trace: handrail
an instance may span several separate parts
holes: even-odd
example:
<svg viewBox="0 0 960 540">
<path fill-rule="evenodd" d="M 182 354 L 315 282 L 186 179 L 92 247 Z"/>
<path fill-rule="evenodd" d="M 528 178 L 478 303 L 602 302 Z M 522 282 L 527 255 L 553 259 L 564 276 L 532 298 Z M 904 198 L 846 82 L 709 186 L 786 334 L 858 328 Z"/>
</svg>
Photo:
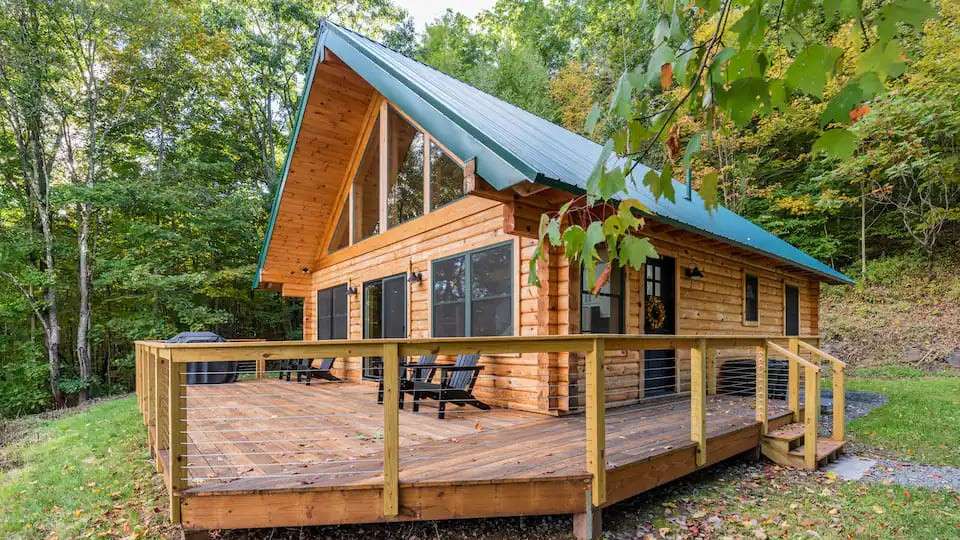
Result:
<svg viewBox="0 0 960 540">
<path fill-rule="evenodd" d="M 821 372 L 821 368 L 815 364 L 788 350 L 768 340 L 766 343 L 767 347 L 784 356 L 788 359 L 795 361 L 807 368 L 812 370 L 817 373 Z"/>
<path fill-rule="evenodd" d="M 805 349 L 813 354 L 830 361 L 830 362 L 843 368 L 847 368 L 847 364 L 834 356 L 804 341 L 799 341 L 800 347 Z"/>
</svg>

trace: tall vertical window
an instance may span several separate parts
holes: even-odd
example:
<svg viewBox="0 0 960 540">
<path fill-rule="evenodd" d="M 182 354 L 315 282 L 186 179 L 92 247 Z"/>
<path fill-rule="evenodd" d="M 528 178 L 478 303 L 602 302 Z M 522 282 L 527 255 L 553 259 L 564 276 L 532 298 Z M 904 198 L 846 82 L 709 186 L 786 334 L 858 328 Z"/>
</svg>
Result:
<svg viewBox="0 0 960 540">
<path fill-rule="evenodd" d="M 332 339 L 347 339 L 347 284 L 334 287 L 318 291 L 317 296 L 317 339 L 321 340 Z"/>
<path fill-rule="evenodd" d="M 343 248 L 349 245 L 349 196 L 341 208 L 339 217 L 329 244 L 328 252 L 333 252 Z"/>
<path fill-rule="evenodd" d="M 429 156 L 430 209 L 433 210 L 455 201 L 463 197 L 464 193 L 463 185 L 464 177 L 463 169 L 435 143 L 431 139 Z"/>
<path fill-rule="evenodd" d="M 388 116 L 388 149 L 387 206 L 388 224 L 390 228 L 423 215 L 424 179 L 424 136 L 391 106 Z"/>
<path fill-rule="evenodd" d="M 433 335 L 437 337 L 466 336 L 496 336 L 513 334 L 513 259 L 512 241 L 434 261 L 432 265 L 432 323 Z"/>
<path fill-rule="evenodd" d="M 375 128 L 367 141 L 363 154 L 354 177 L 353 186 L 354 223 L 352 241 L 357 242 L 383 231 L 378 222 L 380 210 L 379 201 L 379 139 Z M 375 125 L 380 125 L 378 121 Z"/>
<path fill-rule="evenodd" d="M 608 279 L 595 295 L 588 287 L 585 269 L 581 269 L 581 333 L 624 333 L 623 300 L 624 276 L 621 268 L 615 265 Z M 596 275 L 600 276 L 605 269 L 607 263 L 598 263 L 596 270 Z"/>
<path fill-rule="evenodd" d="M 758 301 L 759 295 L 759 283 L 757 275 L 748 274 L 744 274 L 744 323 L 758 323 L 758 315 L 759 305 Z"/>
</svg>

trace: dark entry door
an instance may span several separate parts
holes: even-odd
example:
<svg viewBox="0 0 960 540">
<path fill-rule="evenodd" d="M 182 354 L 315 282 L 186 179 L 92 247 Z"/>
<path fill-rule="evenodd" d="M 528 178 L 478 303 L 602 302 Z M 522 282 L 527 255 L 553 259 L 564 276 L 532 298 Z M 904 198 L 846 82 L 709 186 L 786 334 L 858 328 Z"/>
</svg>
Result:
<svg viewBox="0 0 960 540">
<path fill-rule="evenodd" d="M 406 300 L 406 274 L 402 274 L 367 282 L 363 285 L 363 335 L 365 339 L 390 338 L 405 338 L 407 333 Z M 382 369 L 382 357 L 363 357 L 363 379 L 380 380 Z"/>
<path fill-rule="evenodd" d="M 799 313 L 799 290 L 796 286 L 786 285 L 784 291 L 785 297 L 784 301 L 785 321 L 785 335 L 790 336 L 795 336 L 799 335 L 800 328 Z"/>
<path fill-rule="evenodd" d="M 662 256 L 657 259 L 647 259 L 644 283 L 644 328 L 646 334 L 676 334 L 675 316 L 676 312 L 675 275 L 676 263 L 674 258 Z M 676 355 L 673 349 L 663 350 L 645 350 L 644 355 L 644 398 L 676 393 Z"/>
</svg>

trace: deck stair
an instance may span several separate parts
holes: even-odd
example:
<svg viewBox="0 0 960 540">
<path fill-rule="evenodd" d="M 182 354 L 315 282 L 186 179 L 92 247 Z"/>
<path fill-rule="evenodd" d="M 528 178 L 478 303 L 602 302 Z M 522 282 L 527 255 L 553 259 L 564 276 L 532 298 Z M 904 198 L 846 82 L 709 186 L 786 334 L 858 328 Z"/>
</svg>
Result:
<svg viewBox="0 0 960 540">
<path fill-rule="evenodd" d="M 764 456 L 782 466 L 793 468 L 805 468 L 805 454 L 804 437 L 805 427 L 803 423 L 793 423 L 764 435 L 761 442 L 761 450 Z M 818 468 L 834 460 L 842 453 L 845 442 L 826 438 L 817 438 L 816 463 Z"/>
</svg>

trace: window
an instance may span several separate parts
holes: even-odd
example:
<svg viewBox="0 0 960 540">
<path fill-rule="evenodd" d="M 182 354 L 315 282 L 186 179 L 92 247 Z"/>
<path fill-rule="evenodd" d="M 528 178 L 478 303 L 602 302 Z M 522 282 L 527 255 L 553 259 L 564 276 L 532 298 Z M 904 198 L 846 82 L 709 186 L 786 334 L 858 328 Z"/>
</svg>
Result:
<svg viewBox="0 0 960 540">
<path fill-rule="evenodd" d="M 340 211 L 340 215 L 329 243 L 328 252 L 331 253 L 349 245 L 349 197 L 344 203 Z"/>
<path fill-rule="evenodd" d="M 471 336 L 500 336 L 513 334 L 513 242 L 509 242 L 434 261 L 432 265 L 432 329 L 434 337 Z"/>
<path fill-rule="evenodd" d="M 744 323 L 758 323 L 758 307 L 759 289 L 758 276 L 745 273 L 744 278 Z"/>
<path fill-rule="evenodd" d="M 460 162 L 398 110 L 387 103 L 381 103 L 380 110 L 367 126 L 367 139 L 361 142 L 363 150 L 353 176 L 349 197 L 335 224 L 327 249 L 330 253 L 376 235 L 464 197 L 464 170 Z"/>
<path fill-rule="evenodd" d="M 357 242 L 379 233 L 381 228 L 379 224 L 380 211 L 379 200 L 379 139 L 375 128 L 367 141 L 365 149 L 355 174 L 352 189 L 352 196 L 354 209 L 353 242 Z"/>
<path fill-rule="evenodd" d="M 334 339 L 347 339 L 347 315 L 348 311 L 347 292 L 347 284 L 317 291 L 317 339 L 321 340 Z"/>
<path fill-rule="evenodd" d="M 390 107 L 388 117 L 388 157 L 387 202 L 388 226 L 393 227 L 422 215 L 424 207 L 423 199 L 424 193 L 424 135 L 403 118 L 396 110 Z"/>
<path fill-rule="evenodd" d="M 790 336 L 797 336 L 800 332 L 799 307 L 799 288 L 791 285 L 784 285 L 784 293 L 785 335 Z"/>
<path fill-rule="evenodd" d="M 624 276 L 621 268 L 614 266 L 607 281 L 595 295 L 588 288 L 585 269 L 581 269 L 581 333 L 624 333 L 623 300 Z M 596 275 L 600 276 L 605 269 L 607 263 L 598 263 L 596 270 Z"/>
<path fill-rule="evenodd" d="M 430 200 L 430 209 L 434 210 L 464 197 L 463 185 L 464 177 L 463 169 L 432 140 L 430 142 L 429 165 Z"/>
</svg>

